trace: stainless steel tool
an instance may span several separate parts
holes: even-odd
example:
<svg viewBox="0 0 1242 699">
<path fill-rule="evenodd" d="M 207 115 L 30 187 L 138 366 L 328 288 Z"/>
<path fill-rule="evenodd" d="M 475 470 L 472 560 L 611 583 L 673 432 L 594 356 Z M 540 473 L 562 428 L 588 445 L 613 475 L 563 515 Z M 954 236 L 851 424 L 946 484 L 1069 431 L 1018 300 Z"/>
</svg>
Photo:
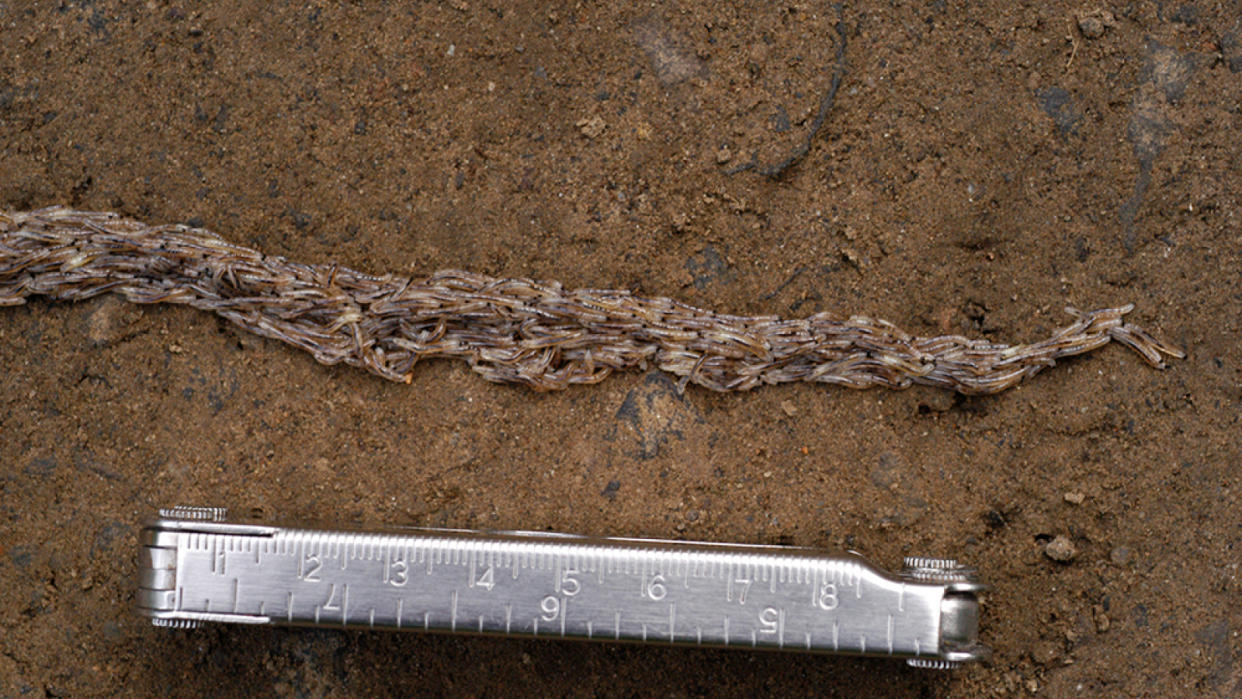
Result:
<svg viewBox="0 0 1242 699">
<path fill-rule="evenodd" d="M 226 522 L 223 509 L 181 507 L 164 510 L 144 527 L 140 540 L 138 608 L 158 626 L 191 628 L 205 622 L 412 630 L 787 650 L 903 658 L 917 667 L 948 669 L 989 655 L 977 638 L 980 584 L 970 569 L 945 559 L 907 558 L 899 575 L 883 573 L 856 554 L 827 555 L 813 549 L 616 538 L 595 538 L 536 532 L 483 532 L 456 530 L 331 531 Z"/>
</svg>

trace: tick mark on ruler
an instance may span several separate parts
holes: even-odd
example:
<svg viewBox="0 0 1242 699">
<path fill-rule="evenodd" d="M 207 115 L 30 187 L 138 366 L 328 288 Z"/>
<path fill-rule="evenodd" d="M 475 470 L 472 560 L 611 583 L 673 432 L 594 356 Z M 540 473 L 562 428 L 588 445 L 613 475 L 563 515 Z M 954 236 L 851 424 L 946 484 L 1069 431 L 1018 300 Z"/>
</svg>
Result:
<svg viewBox="0 0 1242 699">
<path fill-rule="evenodd" d="M 451 594 L 451 630 L 456 631 L 457 619 L 458 594 L 455 589 Z"/>
</svg>

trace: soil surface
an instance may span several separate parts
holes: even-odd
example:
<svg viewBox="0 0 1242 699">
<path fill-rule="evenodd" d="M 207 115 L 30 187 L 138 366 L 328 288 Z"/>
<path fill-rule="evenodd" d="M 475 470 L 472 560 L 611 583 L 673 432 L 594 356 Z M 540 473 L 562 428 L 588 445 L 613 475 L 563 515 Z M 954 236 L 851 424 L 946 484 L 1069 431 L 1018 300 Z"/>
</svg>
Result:
<svg viewBox="0 0 1242 699">
<path fill-rule="evenodd" d="M 920 334 L 956 333 L 1008 342 L 1037 339 L 1069 319 L 1060 309 L 1136 304 L 1132 319 L 1190 353 L 1161 372 L 1116 346 L 1060 364 L 1005 395 L 966 399 L 924 388 L 894 393 L 797 384 L 730 395 L 677 387 L 661 373 L 615 375 L 599 385 L 550 394 L 483 382 L 463 362 L 425 362 L 408 387 L 335 366 L 184 307 L 132 306 L 112 297 L 72 305 L 37 300 L 0 314 L 0 696 L 147 694 L 305 697 L 396 694 L 1016 696 L 1234 695 L 1242 689 L 1240 416 L 1242 264 L 1242 14 L 1234 2 L 749 3 L 736 9 L 700 0 L 641 6 L 459 1 L 443 4 L 81 2 L 0 4 L 0 206 L 17 210 L 59 204 L 208 227 L 235 241 L 306 262 L 334 261 L 366 271 L 423 274 L 445 267 L 633 290 L 736 313 L 873 315 Z M 259 518 L 556 531 L 855 549 L 890 569 L 906 554 L 957 556 L 991 582 L 980 629 L 994 659 L 954 673 L 919 671 L 885 660 L 375 633 L 215 627 L 185 633 L 154 628 L 133 613 L 137 525 L 159 506 L 216 504 Z"/>
</svg>

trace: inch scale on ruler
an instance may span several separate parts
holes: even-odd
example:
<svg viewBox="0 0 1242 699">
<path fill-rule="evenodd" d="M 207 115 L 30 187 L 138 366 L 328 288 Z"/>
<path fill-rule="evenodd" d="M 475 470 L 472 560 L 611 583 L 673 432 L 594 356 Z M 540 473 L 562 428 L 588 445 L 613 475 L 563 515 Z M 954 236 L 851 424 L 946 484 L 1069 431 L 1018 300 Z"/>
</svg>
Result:
<svg viewBox="0 0 1242 699">
<path fill-rule="evenodd" d="M 812 549 L 615 538 L 595 538 L 546 533 L 405 529 L 375 532 L 292 528 L 226 522 L 222 508 L 179 507 L 166 510 L 145 525 L 140 540 L 138 608 L 158 626 L 192 628 L 204 622 L 435 631 L 531 637 L 769 649 L 904 658 L 914 666 L 947 669 L 989 655 L 977 638 L 980 584 L 969 569 L 944 559 L 909 558 L 899 575 L 884 573 L 856 554 L 829 555 Z"/>
</svg>

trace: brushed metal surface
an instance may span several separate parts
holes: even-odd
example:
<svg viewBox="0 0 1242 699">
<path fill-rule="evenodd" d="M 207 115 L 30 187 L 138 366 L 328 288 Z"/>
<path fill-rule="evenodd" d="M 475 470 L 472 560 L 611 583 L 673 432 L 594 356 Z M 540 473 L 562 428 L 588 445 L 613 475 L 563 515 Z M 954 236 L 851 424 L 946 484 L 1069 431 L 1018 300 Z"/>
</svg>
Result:
<svg viewBox="0 0 1242 699">
<path fill-rule="evenodd" d="M 506 532 L 496 533 L 451 530 L 339 531 L 274 527 L 164 518 L 149 522 L 141 539 L 139 609 L 163 626 L 186 627 L 202 621 L 396 629 L 751 648 L 764 648 L 921 659 L 920 667 L 950 666 L 987 655 L 977 639 L 979 584 L 952 561 L 921 559 L 903 575 L 886 574 L 856 554 L 828 554 L 810 549 Z"/>
</svg>

